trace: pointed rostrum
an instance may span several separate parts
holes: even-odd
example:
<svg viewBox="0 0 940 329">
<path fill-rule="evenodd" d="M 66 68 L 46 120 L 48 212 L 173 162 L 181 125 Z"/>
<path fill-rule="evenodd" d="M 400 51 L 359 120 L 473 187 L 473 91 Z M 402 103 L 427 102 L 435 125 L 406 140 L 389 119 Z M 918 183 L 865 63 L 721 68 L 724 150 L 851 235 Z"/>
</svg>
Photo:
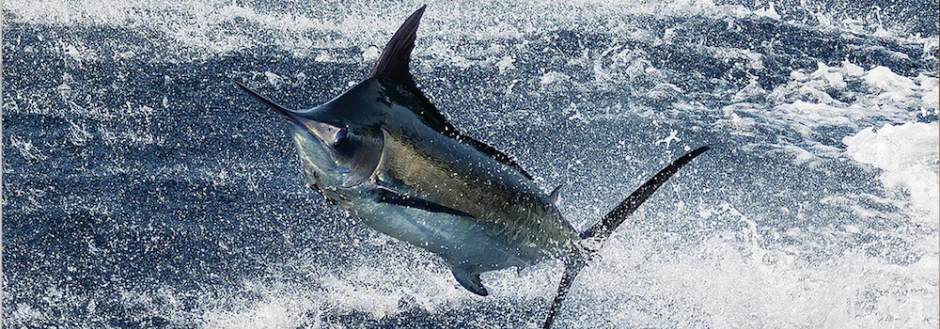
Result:
<svg viewBox="0 0 940 329">
<path fill-rule="evenodd" d="M 265 105 L 269 108 L 274 110 L 278 113 L 290 121 L 300 124 L 296 117 L 292 113 L 294 112 L 263 96 L 241 83 L 236 81 L 235 85 L 242 90 L 247 93 L 260 102 Z"/>
</svg>

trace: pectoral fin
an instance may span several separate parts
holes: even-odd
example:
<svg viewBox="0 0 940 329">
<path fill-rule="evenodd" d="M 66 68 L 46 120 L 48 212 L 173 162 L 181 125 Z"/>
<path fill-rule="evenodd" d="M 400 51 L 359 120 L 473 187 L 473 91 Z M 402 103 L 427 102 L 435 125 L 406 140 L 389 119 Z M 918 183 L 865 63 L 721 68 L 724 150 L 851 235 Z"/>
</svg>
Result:
<svg viewBox="0 0 940 329">
<path fill-rule="evenodd" d="M 390 189 L 380 186 L 378 189 L 379 201 L 381 202 L 403 206 L 432 212 L 443 213 L 465 217 L 473 217 L 472 215 L 457 209 L 456 209 L 427 200 L 394 191 Z"/>
<path fill-rule="evenodd" d="M 483 285 L 481 281 L 479 273 L 475 273 L 471 274 L 467 269 L 452 268 L 453 275 L 456 279 L 464 288 L 473 293 L 482 296 L 487 296 L 488 292 Z"/>
</svg>

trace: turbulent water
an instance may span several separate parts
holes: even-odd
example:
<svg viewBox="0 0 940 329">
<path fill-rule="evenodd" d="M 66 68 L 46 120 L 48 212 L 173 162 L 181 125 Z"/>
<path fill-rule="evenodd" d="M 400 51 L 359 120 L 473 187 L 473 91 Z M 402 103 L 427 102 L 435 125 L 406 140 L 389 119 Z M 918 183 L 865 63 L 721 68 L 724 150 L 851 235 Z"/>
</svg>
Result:
<svg viewBox="0 0 940 329">
<path fill-rule="evenodd" d="M 545 190 L 564 184 L 561 211 L 577 227 L 585 228 L 671 160 L 694 147 L 710 145 L 714 148 L 684 169 L 622 226 L 577 280 L 557 322 L 559 327 L 936 328 L 940 323 L 939 251 L 938 1 L 715 1 L 711 0 L 530 2 L 482 5 L 472 1 L 431 2 L 424 16 L 412 65 L 418 83 L 457 128 L 515 157 Z M 531 327 L 541 324 L 561 274 L 562 264 L 549 261 L 530 268 L 483 274 L 491 295 L 480 298 L 462 289 L 438 257 L 377 233 L 350 219 L 305 186 L 283 121 L 232 86 L 242 80 L 291 108 L 308 108 L 329 99 L 364 78 L 390 35 L 420 2 L 211 0 L 207 1 L 77 0 L 3 1 L 2 52 L 3 121 L 2 324 L 6 327 L 114 328 Z"/>
</svg>

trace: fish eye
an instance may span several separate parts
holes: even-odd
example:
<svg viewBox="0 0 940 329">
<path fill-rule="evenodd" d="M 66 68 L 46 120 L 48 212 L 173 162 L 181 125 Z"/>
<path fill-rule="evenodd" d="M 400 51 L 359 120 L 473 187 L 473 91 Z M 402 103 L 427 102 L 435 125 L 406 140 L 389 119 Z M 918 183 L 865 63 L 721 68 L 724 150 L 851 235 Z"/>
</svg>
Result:
<svg viewBox="0 0 940 329">
<path fill-rule="evenodd" d="M 342 144 L 347 140 L 348 140 L 348 129 L 347 127 L 343 127 L 338 129 L 334 135 L 333 142 L 333 146 L 338 146 Z"/>
</svg>

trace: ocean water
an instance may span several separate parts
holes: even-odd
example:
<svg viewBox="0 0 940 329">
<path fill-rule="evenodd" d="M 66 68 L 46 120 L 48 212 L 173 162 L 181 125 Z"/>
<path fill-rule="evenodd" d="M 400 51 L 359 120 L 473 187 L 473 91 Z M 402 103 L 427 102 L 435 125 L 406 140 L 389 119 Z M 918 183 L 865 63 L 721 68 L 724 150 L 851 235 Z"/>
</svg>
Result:
<svg viewBox="0 0 940 329">
<path fill-rule="evenodd" d="M 936 328 L 940 323 L 940 158 L 937 1 L 736 1 L 698 0 L 529 2 L 486 4 L 469 1 L 428 2 L 411 65 L 419 85 L 457 128 L 515 157 L 546 191 L 563 183 L 561 212 L 577 227 L 585 228 L 675 157 L 697 146 L 714 147 L 681 171 L 619 229 L 576 281 L 556 325 L 575 328 Z M 365 228 L 306 188 L 283 121 L 234 88 L 233 81 L 244 81 L 289 107 L 306 108 L 322 103 L 364 78 L 394 30 L 421 2 L 330 1 L 8 0 L 2 3 L 2 325 L 11 328 L 438 328 L 515 328 L 540 326 L 563 270 L 560 263 L 548 261 L 530 268 L 483 274 L 491 295 L 481 298 L 462 289 L 437 257 Z"/>
</svg>

